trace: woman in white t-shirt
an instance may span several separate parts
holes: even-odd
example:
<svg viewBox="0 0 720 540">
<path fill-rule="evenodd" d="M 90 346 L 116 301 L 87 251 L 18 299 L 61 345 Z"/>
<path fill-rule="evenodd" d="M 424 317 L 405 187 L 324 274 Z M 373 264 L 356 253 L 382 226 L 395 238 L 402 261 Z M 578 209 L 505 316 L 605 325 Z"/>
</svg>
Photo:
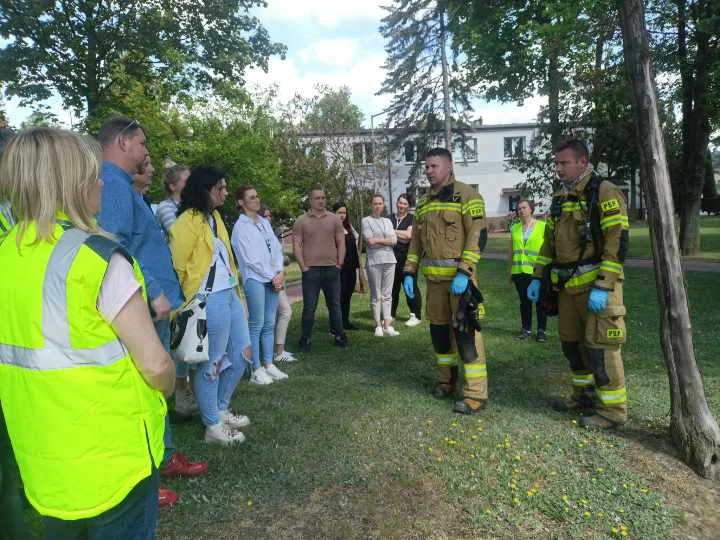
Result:
<svg viewBox="0 0 720 540">
<path fill-rule="evenodd" d="M 239 430 L 250 423 L 246 416 L 232 413 L 229 408 L 231 399 L 251 357 L 250 340 L 245 312 L 239 297 L 238 272 L 232 255 L 228 233 L 218 210 L 227 196 L 227 184 L 222 172 L 211 166 L 198 166 L 193 169 L 182 194 L 178 218 L 170 230 L 170 247 L 176 272 L 185 297 L 190 300 L 198 295 L 206 297 L 209 361 L 196 365 L 191 374 L 194 392 L 205 429 L 205 441 L 229 444 L 245 441 L 245 437 Z"/>
<path fill-rule="evenodd" d="M 397 236 L 390 220 L 383 217 L 384 207 L 384 198 L 378 194 L 374 194 L 371 200 L 372 214 L 362 219 L 362 234 L 366 244 L 366 267 L 371 298 L 371 309 L 375 323 L 375 336 L 380 337 L 384 335 L 393 336 L 400 335 L 392 326 L 391 306 L 392 302 L 392 291 L 396 261 L 393 248 L 397 241 Z"/>
</svg>

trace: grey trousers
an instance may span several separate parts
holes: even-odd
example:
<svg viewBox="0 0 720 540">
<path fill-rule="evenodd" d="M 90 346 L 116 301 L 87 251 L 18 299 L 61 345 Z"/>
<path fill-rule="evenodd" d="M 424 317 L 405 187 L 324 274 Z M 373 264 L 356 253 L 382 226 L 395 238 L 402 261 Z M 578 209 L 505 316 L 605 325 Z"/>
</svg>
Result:
<svg viewBox="0 0 720 540">
<path fill-rule="evenodd" d="M 381 263 L 383 264 L 370 265 L 366 266 L 371 299 L 371 311 L 375 322 L 378 324 L 385 320 L 390 320 L 392 317 L 391 313 L 392 301 L 392 289 L 394 280 L 395 268 L 395 263 Z"/>
</svg>

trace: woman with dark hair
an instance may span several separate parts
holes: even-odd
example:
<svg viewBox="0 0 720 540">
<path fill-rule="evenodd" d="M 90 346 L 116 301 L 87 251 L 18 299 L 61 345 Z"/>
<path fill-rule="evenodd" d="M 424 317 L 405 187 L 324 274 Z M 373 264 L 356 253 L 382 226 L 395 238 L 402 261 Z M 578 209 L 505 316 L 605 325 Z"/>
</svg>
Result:
<svg viewBox="0 0 720 540">
<path fill-rule="evenodd" d="M 280 290 L 284 288 L 283 257 L 282 248 L 273 231 L 270 222 L 259 214 L 261 207 L 261 202 L 256 189 L 248 185 L 239 187 L 236 193 L 236 201 L 242 201 L 242 211 L 232 231 L 231 243 L 241 269 L 249 314 L 249 328 L 252 350 L 252 374 L 250 380 L 251 384 L 266 385 L 289 377 L 273 364 L 274 338 L 275 323 Z"/>
<path fill-rule="evenodd" d="M 390 219 L 398 240 L 393 249 L 396 259 L 395 275 L 393 284 L 392 295 L 391 316 L 395 319 L 399 300 L 399 296 L 404 274 L 404 268 L 412 235 L 414 216 L 409 211 L 410 206 L 408 194 L 400 194 L 396 202 L 396 212 Z M 410 298 L 405 294 L 406 299 L 410 312 L 410 316 L 405 325 L 411 327 L 421 323 L 421 300 L 420 291 L 415 279 L 414 297 Z"/>
<path fill-rule="evenodd" d="M 522 198 L 518 203 L 516 212 L 521 220 L 511 226 L 511 280 L 515 285 L 520 301 L 521 323 L 522 327 L 517 339 L 524 340 L 531 336 L 532 324 L 532 303 L 527 297 L 527 289 L 532 280 L 534 265 L 544 241 L 545 222 L 534 218 L 534 202 Z M 547 318 L 538 301 L 536 305 L 537 325 L 536 341 L 541 342 L 546 342 L 546 326 Z"/>
<path fill-rule="evenodd" d="M 191 376 L 195 395 L 205 429 L 205 441 L 224 444 L 244 442 L 245 437 L 239 430 L 249 424 L 249 419 L 243 415 L 233 414 L 229 409 L 232 395 L 242 376 L 251 357 L 250 338 L 244 310 L 239 297 L 238 276 L 227 231 L 218 210 L 227 198 L 227 185 L 223 172 L 211 166 L 198 166 L 193 169 L 181 196 L 178 218 L 170 230 L 170 246 L 174 264 L 186 300 L 200 296 L 206 299 L 207 324 L 209 348 L 209 361 L 195 365 Z"/>
<path fill-rule="evenodd" d="M 351 300 L 357 281 L 357 273 L 360 268 L 360 262 L 358 246 L 359 235 L 353 227 L 350 220 L 346 204 L 340 200 L 333 205 L 333 211 L 341 220 L 344 229 L 346 250 L 340 273 L 341 285 L 341 308 L 344 330 L 358 330 L 358 327 L 350 322 L 349 319 Z"/>
</svg>

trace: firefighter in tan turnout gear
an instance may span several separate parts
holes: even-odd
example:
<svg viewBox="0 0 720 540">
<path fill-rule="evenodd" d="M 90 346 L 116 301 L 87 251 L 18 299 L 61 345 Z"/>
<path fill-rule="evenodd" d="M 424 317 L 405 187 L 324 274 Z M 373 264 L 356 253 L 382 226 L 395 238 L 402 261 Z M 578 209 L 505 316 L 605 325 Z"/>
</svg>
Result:
<svg viewBox="0 0 720 540">
<path fill-rule="evenodd" d="M 455 402 L 454 411 L 467 414 L 476 413 L 485 407 L 488 397 L 486 363 L 484 345 L 477 321 L 478 299 L 472 300 L 472 292 L 479 296 L 476 286 L 476 265 L 480 258 L 480 244 L 487 240 L 484 200 L 469 185 L 456 181 L 453 175 L 451 154 L 444 147 L 428 150 L 425 156 L 425 171 L 431 187 L 430 194 L 419 202 L 416 209 L 414 229 L 404 269 L 405 275 L 403 286 L 410 299 L 414 296 L 414 278 L 420 266 L 427 280 L 427 314 L 430 324 L 431 339 L 436 356 L 439 380 L 433 394 L 440 398 L 453 396 L 458 373 L 459 360 L 462 360 L 465 382 L 462 400 Z M 476 325 L 463 324 L 469 317 Z"/>
<path fill-rule="evenodd" d="M 627 398 L 621 348 L 626 339 L 623 297 L 623 265 L 629 242 L 626 204 L 622 194 L 615 185 L 600 178 L 588 162 L 588 149 L 582 141 L 572 139 L 555 149 L 555 166 L 564 188 L 552 198 L 551 215 L 547 223 L 544 243 L 534 269 L 535 278 L 528 288 L 528 299 L 537 302 L 540 296 L 541 280 L 549 267 L 552 283 L 558 288 L 559 330 L 563 353 L 569 362 L 572 394 L 567 401 L 553 401 L 554 410 L 587 412 L 594 409 L 594 414 L 581 417 L 581 426 L 605 429 L 612 428 L 627 421 Z"/>
</svg>

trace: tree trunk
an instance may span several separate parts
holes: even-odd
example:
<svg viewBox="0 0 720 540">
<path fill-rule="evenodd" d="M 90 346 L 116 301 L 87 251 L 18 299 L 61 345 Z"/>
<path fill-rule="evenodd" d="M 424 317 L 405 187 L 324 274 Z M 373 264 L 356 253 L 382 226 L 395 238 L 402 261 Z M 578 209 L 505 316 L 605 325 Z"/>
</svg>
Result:
<svg viewBox="0 0 720 540">
<path fill-rule="evenodd" d="M 447 32 L 444 8 L 441 8 L 439 13 L 440 23 L 440 45 L 442 74 L 443 96 L 443 103 L 444 125 L 445 141 L 446 147 L 452 154 L 453 150 L 452 141 L 452 114 L 450 103 L 449 70 L 447 56 Z"/>
<path fill-rule="evenodd" d="M 680 204 L 680 248 L 683 255 L 697 255 L 700 251 L 699 213 L 701 206 L 701 199 L 705 176 L 705 157 L 711 131 L 709 119 L 710 110 L 709 99 L 710 75 L 713 59 L 713 51 L 710 44 L 710 34 L 705 24 L 699 23 L 711 20 L 713 16 L 712 2 L 699 1 L 688 7 L 687 0 L 675 0 L 678 12 L 677 39 L 682 91 L 682 143 L 681 176 L 683 185 Z M 694 27 L 695 56 L 692 61 L 688 58 L 687 35 L 687 27 Z"/>
<path fill-rule="evenodd" d="M 555 45 L 551 43 L 548 55 L 548 72 L 547 77 L 548 99 L 548 108 L 550 127 L 551 144 L 553 149 L 559 145 L 562 133 L 562 128 L 560 124 L 560 108 L 559 104 L 560 98 L 560 94 L 561 74 L 559 70 L 559 64 L 558 53 Z"/>
<path fill-rule="evenodd" d="M 670 434 L 684 461 L 702 476 L 715 479 L 720 478 L 720 430 L 707 405 L 702 380 L 695 361 L 688 304 L 674 226 L 670 181 L 659 118 L 642 0 L 619 0 L 621 7 L 625 61 L 632 86 L 634 110 L 642 175 L 646 188 L 652 247 L 661 319 L 661 343 L 669 376 L 672 414 L 670 424 Z"/>
</svg>

